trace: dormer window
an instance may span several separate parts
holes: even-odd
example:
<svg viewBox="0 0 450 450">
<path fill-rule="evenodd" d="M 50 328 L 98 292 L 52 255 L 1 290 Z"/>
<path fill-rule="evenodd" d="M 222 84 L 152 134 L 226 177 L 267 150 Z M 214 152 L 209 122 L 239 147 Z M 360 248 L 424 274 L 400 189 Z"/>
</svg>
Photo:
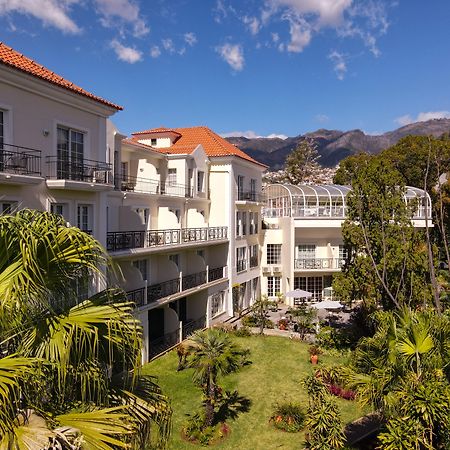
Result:
<svg viewBox="0 0 450 450">
<path fill-rule="evenodd" d="M 156 146 L 157 144 L 157 139 L 155 138 L 151 138 L 151 146 Z"/>
</svg>

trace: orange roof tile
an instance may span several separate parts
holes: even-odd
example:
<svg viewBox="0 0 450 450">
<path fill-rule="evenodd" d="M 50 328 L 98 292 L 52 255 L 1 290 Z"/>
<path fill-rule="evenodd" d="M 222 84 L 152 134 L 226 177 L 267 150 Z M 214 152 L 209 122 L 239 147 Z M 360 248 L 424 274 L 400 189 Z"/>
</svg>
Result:
<svg viewBox="0 0 450 450">
<path fill-rule="evenodd" d="M 164 153 L 189 153 L 196 148 L 198 144 L 202 145 L 206 153 L 210 157 L 218 157 L 235 156 L 259 165 L 265 167 L 265 165 L 255 160 L 237 147 L 230 143 L 207 127 L 202 126 L 197 127 L 166 129 L 165 130 L 178 133 L 180 136 L 171 147 L 158 149 Z M 137 135 L 144 134 L 149 134 L 152 132 L 161 132 L 165 129 L 159 128 L 133 133 L 133 139 L 138 139 Z M 190 148 L 189 152 L 185 150 Z"/>
<path fill-rule="evenodd" d="M 0 42 L 0 63 L 13 68 L 61 87 L 118 110 L 122 110 L 122 107 L 86 91 L 80 87 L 65 79 L 13 49 L 2 42 Z"/>
<path fill-rule="evenodd" d="M 176 131 L 165 127 L 159 127 L 157 128 L 151 129 L 138 132 L 132 133 L 132 136 L 149 134 L 164 133 L 168 133 L 170 132 L 179 135 L 181 134 Z"/>
</svg>

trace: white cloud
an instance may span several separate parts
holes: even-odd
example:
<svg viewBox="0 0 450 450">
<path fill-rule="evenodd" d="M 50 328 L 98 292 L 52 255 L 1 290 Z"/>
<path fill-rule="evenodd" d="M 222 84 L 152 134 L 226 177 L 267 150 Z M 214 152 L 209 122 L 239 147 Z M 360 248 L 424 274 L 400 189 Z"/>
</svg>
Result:
<svg viewBox="0 0 450 450">
<path fill-rule="evenodd" d="M 290 40 L 279 47 L 281 51 L 286 50 L 290 52 L 301 52 L 322 29 L 331 28 L 341 37 L 356 37 L 362 40 L 364 44 L 374 56 L 378 57 L 381 53 L 377 45 L 377 38 L 386 33 L 389 26 L 385 2 L 381 0 L 266 0 L 260 12 L 260 20 L 261 26 L 267 26 L 271 20 L 281 20 L 289 23 Z"/>
<path fill-rule="evenodd" d="M 252 35 L 257 35 L 260 29 L 260 22 L 258 18 L 254 17 L 244 16 L 242 19 L 243 23 L 247 26 L 249 30 Z"/>
<path fill-rule="evenodd" d="M 246 130 L 248 131 L 233 131 L 221 134 L 222 137 L 245 137 L 249 139 L 262 138 L 278 138 L 283 139 L 283 140 L 288 138 L 288 136 L 281 134 L 273 133 L 266 136 L 258 135 L 255 131 L 251 130 Z"/>
<path fill-rule="evenodd" d="M 272 40 L 275 44 L 276 43 L 280 40 L 279 34 L 277 33 L 271 33 Z"/>
<path fill-rule="evenodd" d="M 216 50 L 225 62 L 226 62 L 236 71 L 240 71 L 243 69 L 245 60 L 244 58 L 242 46 L 238 44 L 234 45 L 228 43 L 223 45 L 215 48 Z"/>
<path fill-rule="evenodd" d="M 170 53 L 174 53 L 176 51 L 174 45 L 173 40 L 169 38 L 165 39 L 164 39 L 160 42 L 162 42 L 163 49 Z"/>
<path fill-rule="evenodd" d="M 102 17 L 102 24 L 107 27 L 113 27 L 117 26 L 117 20 L 122 21 L 127 24 L 131 24 L 133 29 L 133 35 L 136 37 L 140 37 L 146 35 L 150 31 L 144 19 L 140 15 L 140 10 L 138 5 L 132 0 L 94 0 L 97 7 L 98 12 Z"/>
<path fill-rule="evenodd" d="M 17 13 L 31 16 L 42 21 L 44 25 L 54 27 L 66 33 L 75 34 L 79 33 L 81 29 L 69 16 L 71 5 L 77 1 L 75 0 L 43 0 L 39 1 L 33 0 L 0 0 L 0 15 L 6 15 L 12 13 Z"/>
<path fill-rule="evenodd" d="M 151 47 L 150 52 L 150 56 L 153 58 L 157 58 L 161 55 L 161 51 L 159 47 L 160 46 L 155 45 Z"/>
<path fill-rule="evenodd" d="M 119 60 L 132 64 L 133 64 L 142 60 L 142 52 L 134 48 L 125 46 L 123 45 L 115 39 L 110 44 L 114 50 Z"/>
<path fill-rule="evenodd" d="M 229 4 L 228 4 L 226 0 L 217 0 L 214 8 L 213 11 L 214 20 L 218 23 L 220 23 L 229 16 L 230 13 L 235 15 L 236 14 L 236 10 Z"/>
<path fill-rule="evenodd" d="M 195 45 L 198 41 L 196 36 L 193 32 L 189 32 L 184 34 L 184 39 L 186 43 L 190 46 L 191 46 Z"/>
<path fill-rule="evenodd" d="M 418 122 L 422 122 L 434 119 L 450 118 L 450 111 L 432 111 L 428 112 L 420 112 L 415 118 L 410 115 L 404 115 L 399 117 L 394 120 L 394 122 L 401 126 L 404 126 L 413 123 Z"/>
<path fill-rule="evenodd" d="M 347 71 L 347 67 L 345 59 L 345 55 L 335 50 L 328 55 L 328 59 L 329 59 L 333 62 L 334 68 L 336 75 L 339 80 L 343 80 L 345 76 Z"/>
<path fill-rule="evenodd" d="M 328 122 L 330 118 L 325 114 L 318 114 L 315 116 L 315 120 L 320 123 L 324 123 Z"/>
</svg>

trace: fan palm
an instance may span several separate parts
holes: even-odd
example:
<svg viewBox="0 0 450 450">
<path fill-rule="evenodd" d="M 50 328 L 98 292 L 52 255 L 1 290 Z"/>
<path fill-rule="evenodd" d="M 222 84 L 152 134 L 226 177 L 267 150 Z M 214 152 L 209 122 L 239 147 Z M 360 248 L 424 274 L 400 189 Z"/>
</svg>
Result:
<svg viewBox="0 0 450 450">
<path fill-rule="evenodd" d="M 87 277 L 99 281 L 110 262 L 104 250 L 96 240 L 74 227 L 67 226 L 62 217 L 30 210 L 24 210 L 12 215 L 0 216 L 0 348 L 4 357 L 0 359 L 0 448 L 39 449 L 56 441 L 64 448 L 144 448 L 152 430 L 156 430 L 154 441 L 163 447 L 168 435 L 171 411 L 167 401 L 153 378 L 141 376 L 138 371 L 141 349 L 141 327 L 132 314 L 133 305 L 127 301 L 122 290 L 106 289 L 88 298 L 79 298 L 77 288 Z"/>
<path fill-rule="evenodd" d="M 217 381 L 219 376 L 222 376 L 238 370 L 242 365 L 247 352 L 234 343 L 228 334 L 221 330 L 217 329 L 207 329 L 207 330 L 195 332 L 190 338 L 187 344 L 190 353 L 190 357 L 188 363 L 188 367 L 194 368 L 193 378 L 195 382 L 202 386 L 205 397 L 205 425 L 210 427 L 213 423 L 214 417 L 214 409 L 218 388 Z"/>
</svg>

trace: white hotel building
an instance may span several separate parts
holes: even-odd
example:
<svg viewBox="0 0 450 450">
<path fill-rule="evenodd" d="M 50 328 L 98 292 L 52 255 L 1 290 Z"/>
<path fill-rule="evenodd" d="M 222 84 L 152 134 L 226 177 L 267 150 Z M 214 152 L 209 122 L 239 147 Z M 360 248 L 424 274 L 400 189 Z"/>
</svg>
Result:
<svg viewBox="0 0 450 450">
<path fill-rule="evenodd" d="M 0 42 L 0 213 L 25 207 L 62 214 L 69 223 L 91 234 L 103 244 L 123 275 L 109 282 L 119 285 L 136 304 L 136 314 L 143 324 L 145 340 L 145 360 L 180 340 L 193 330 L 230 317 L 235 311 L 244 309 L 260 295 L 261 209 L 261 178 L 265 167 L 205 127 L 175 129 L 159 128 L 135 133 L 128 139 L 117 131 L 108 119 L 122 107 L 86 91 Z"/>
<path fill-rule="evenodd" d="M 135 315 L 142 321 L 145 340 L 144 361 L 175 344 L 194 330 L 228 318 L 250 306 L 263 292 L 271 296 L 298 287 L 313 292 L 315 298 L 321 298 L 326 287 L 330 286 L 333 273 L 340 270 L 343 257 L 341 226 L 346 211 L 345 198 L 349 188 L 336 186 L 292 186 L 270 185 L 265 190 L 267 203 L 263 215 L 262 177 L 265 167 L 206 127 L 178 128 L 154 128 L 134 133 L 129 138 L 120 134 L 109 120 L 121 107 L 86 91 L 0 42 L 0 213 L 24 207 L 61 214 L 70 223 L 91 234 L 103 244 L 122 274 L 110 283 L 124 289 L 136 305 Z M 407 195 L 422 198 L 417 218 L 423 219 L 423 192 L 410 188 Z M 92 293 L 100 287 L 90 286 Z"/>
</svg>

